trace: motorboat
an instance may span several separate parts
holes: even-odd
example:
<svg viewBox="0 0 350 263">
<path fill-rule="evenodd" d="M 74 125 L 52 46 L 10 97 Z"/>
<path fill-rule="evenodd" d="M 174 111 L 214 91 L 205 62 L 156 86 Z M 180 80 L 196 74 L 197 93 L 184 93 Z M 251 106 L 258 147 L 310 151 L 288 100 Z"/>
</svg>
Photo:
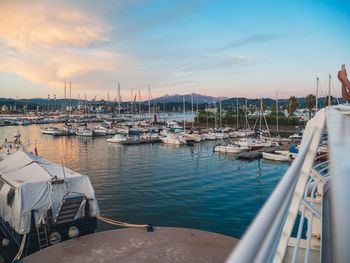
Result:
<svg viewBox="0 0 350 263">
<path fill-rule="evenodd" d="M 116 129 L 116 133 L 121 134 L 129 134 L 129 128 L 127 127 L 120 127 Z"/>
<path fill-rule="evenodd" d="M 251 150 L 258 150 L 264 148 L 264 144 L 263 146 L 261 143 L 250 138 L 242 138 L 238 141 L 237 145 L 238 144 L 243 147 L 248 147 L 250 151 Z"/>
<path fill-rule="evenodd" d="M 166 144 L 172 144 L 179 145 L 187 143 L 184 141 L 186 140 L 184 140 L 177 135 L 172 133 L 168 133 L 166 136 L 161 138 L 161 141 Z"/>
<path fill-rule="evenodd" d="M 41 129 L 42 134 L 51 135 L 57 136 L 61 136 L 64 135 L 63 131 L 59 129 L 56 127 L 48 127 L 44 129 Z"/>
<path fill-rule="evenodd" d="M 215 133 L 203 133 L 205 134 L 201 134 L 201 139 L 204 140 L 216 140 L 216 136 Z"/>
<path fill-rule="evenodd" d="M 262 152 L 262 155 L 264 159 L 276 161 L 284 161 L 288 162 L 292 160 L 292 158 L 288 155 L 280 154 L 276 153 L 272 153 Z"/>
<path fill-rule="evenodd" d="M 232 144 L 229 144 L 225 145 L 218 145 L 214 146 L 214 151 L 217 152 L 234 153 L 239 153 L 247 151 L 249 151 L 249 147 L 243 146 Z"/>
<path fill-rule="evenodd" d="M 77 131 L 76 134 L 77 136 L 92 137 L 94 135 L 92 130 L 88 128 L 85 126 L 79 126 Z"/>
<path fill-rule="evenodd" d="M 127 141 L 126 137 L 124 137 L 120 134 L 116 134 L 114 137 L 110 138 L 109 137 L 106 141 L 108 142 L 115 143 L 122 143 Z"/>
<path fill-rule="evenodd" d="M 108 129 L 102 126 L 96 126 L 93 130 L 93 135 L 96 136 L 106 136 L 107 134 Z"/>
<path fill-rule="evenodd" d="M 26 152 L 19 150 L 1 161 L 0 166 L 0 232 L 8 241 L 3 243 L 11 243 L 19 248 L 22 247 L 22 256 L 26 256 L 37 251 L 56 244 L 71 238 L 93 233 L 97 228 L 97 220 L 96 216 L 99 216 L 99 209 L 92 185 L 88 176 L 77 173 L 65 167 L 61 164 L 55 164 L 30 152 Z"/>
</svg>

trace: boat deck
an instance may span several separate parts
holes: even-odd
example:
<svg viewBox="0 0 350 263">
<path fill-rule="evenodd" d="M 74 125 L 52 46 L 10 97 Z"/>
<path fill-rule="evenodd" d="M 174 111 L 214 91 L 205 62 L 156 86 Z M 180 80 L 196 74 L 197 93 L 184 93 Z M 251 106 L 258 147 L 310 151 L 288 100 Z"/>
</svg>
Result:
<svg viewBox="0 0 350 263">
<path fill-rule="evenodd" d="M 47 248 L 20 260 L 24 263 L 57 262 L 122 262 L 126 263 L 137 262 L 150 262 L 154 263 L 161 262 L 182 262 L 193 263 L 197 262 L 206 263 L 211 263 L 224 262 L 233 249 L 238 243 L 237 239 L 219 234 L 191 229 L 167 227 L 156 227 L 153 232 L 148 232 L 142 228 L 132 228 L 107 231 L 80 237 Z"/>
</svg>

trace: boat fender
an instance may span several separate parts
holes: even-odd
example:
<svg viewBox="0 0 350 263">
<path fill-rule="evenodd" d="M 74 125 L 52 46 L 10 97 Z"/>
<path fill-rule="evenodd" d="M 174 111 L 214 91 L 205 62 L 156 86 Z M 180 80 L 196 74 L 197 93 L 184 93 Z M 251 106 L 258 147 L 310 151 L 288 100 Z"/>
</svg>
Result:
<svg viewBox="0 0 350 263">
<path fill-rule="evenodd" d="M 79 234 L 79 229 L 75 226 L 71 226 L 68 231 L 68 235 L 70 238 L 74 238 L 78 236 Z"/>
<path fill-rule="evenodd" d="M 4 238 L 2 241 L 2 245 L 3 247 L 7 247 L 10 243 L 10 240 L 8 238 Z"/>
<path fill-rule="evenodd" d="M 60 234 L 58 232 L 54 232 L 50 234 L 49 239 L 50 244 L 54 245 L 59 243 L 60 241 L 61 243 L 62 238 Z"/>
</svg>

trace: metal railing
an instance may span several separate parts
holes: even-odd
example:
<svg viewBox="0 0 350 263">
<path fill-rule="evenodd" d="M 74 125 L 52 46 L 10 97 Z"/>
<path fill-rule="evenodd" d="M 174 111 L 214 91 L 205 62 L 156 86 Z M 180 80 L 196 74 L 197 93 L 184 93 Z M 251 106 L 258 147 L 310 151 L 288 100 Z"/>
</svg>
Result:
<svg viewBox="0 0 350 263">
<path fill-rule="evenodd" d="M 295 248 L 293 253 L 292 262 L 297 261 L 304 219 L 307 215 L 309 231 L 304 261 L 308 263 L 314 220 L 314 216 L 321 218 L 322 216 L 314 206 L 314 197 L 316 190 L 322 192 L 321 188 L 324 186 L 319 183 L 324 183 L 328 180 L 325 176 L 320 174 L 326 170 L 320 171 L 316 168 L 312 168 L 314 164 L 315 158 L 325 124 L 326 116 L 325 108 L 318 112 L 314 118 L 309 121 L 306 127 L 301 145 L 301 149 L 298 155 L 267 201 L 246 232 L 238 245 L 227 260 L 228 263 L 247 262 L 282 262 L 285 258 L 286 253 L 295 221 L 300 210 L 302 213 Z M 311 195 L 307 195 L 308 190 L 311 186 Z"/>
</svg>

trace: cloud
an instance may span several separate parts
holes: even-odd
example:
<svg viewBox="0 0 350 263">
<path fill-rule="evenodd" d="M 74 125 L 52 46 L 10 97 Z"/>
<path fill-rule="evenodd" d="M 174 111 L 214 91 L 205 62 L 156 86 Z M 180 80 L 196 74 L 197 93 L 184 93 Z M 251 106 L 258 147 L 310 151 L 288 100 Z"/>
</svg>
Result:
<svg viewBox="0 0 350 263">
<path fill-rule="evenodd" d="M 26 2 L 10 1 L 2 1 L 0 12 L 0 37 L 10 40 L 13 44 L 22 46 L 24 44 L 45 44 L 57 46 L 76 47 L 83 48 L 105 42 L 109 41 L 106 30 L 107 26 L 100 20 L 84 13 L 67 7 L 55 7 L 47 3 Z"/>
<path fill-rule="evenodd" d="M 107 49 L 104 45 L 109 42 L 108 31 L 111 27 L 102 20 L 80 11 L 75 10 L 67 6 L 53 6 L 48 2 L 33 2 L 3 1 L 0 10 L 0 71 L 14 73 L 25 78 L 33 83 L 45 83 L 51 88 L 62 88 L 63 81 L 77 79 L 81 76 L 91 71 L 96 71 L 129 74 L 127 69 L 132 59 L 124 54 Z M 75 83 L 75 87 L 87 89 L 90 83 L 79 82 Z M 103 85 L 104 81 L 100 78 L 99 85 Z"/>
</svg>

